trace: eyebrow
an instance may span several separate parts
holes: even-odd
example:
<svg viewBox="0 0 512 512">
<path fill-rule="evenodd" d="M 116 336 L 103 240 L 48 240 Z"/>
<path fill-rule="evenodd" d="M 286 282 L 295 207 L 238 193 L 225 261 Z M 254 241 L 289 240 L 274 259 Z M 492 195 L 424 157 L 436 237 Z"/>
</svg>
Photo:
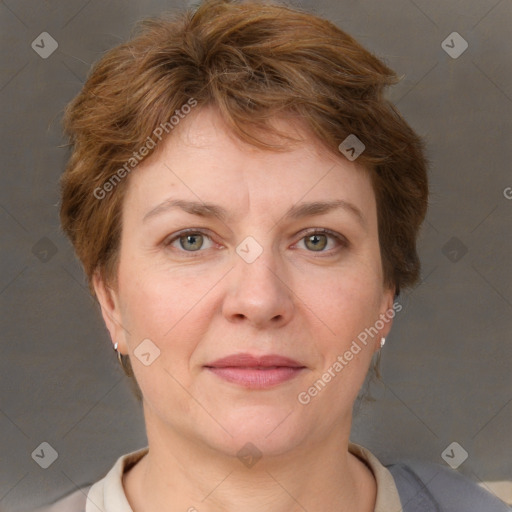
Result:
<svg viewBox="0 0 512 512">
<path fill-rule="evenodd" d="M 225 223 L 229 217 L 229 212 L 221 206 L 215 204 L 195 201 L 189 201 L 177 199 L 167 199 L 146 213 L 143 218 L 143 223 L 151 218 L 176 208 L 180 209 L 190 214 L 202 217 L 210 218 L 215 217 Z M 351 203 L 344 200 L 335 200 L 326 202 L 318 201 L 303 203 L 292 206 L 281 219 L 286 219 L 295 220 L 310 216 L 316 216 L 324 214 L 337 209 L 341 209 L 350 213 L 367 230 L 367 224 L 366 219 L 360 209 Z"/>
<path fill-rule="evenodd" d="M 173 199 L 167 199 L 145 214 L 142 221 L 145 222 L 150 218 L 158 215 L 173 209 L 178 208 L 190 214 L 203 217 L 216 217 L 220 220 L 225 221 L 228 217 L 228 211 L 217 205 L 202 202 Z"/>
</svg>

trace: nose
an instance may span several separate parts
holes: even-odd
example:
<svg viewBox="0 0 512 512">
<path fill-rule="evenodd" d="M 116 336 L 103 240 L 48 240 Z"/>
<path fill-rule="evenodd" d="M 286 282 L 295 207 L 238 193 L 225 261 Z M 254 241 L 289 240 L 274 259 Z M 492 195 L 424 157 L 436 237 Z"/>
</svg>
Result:
<svg viewBox="0 0 512 512">
<path fill-rule="evenodd" d="M 291 320 L 294 310 L 294 295 L 287 281 L 283 266 L 278 264 L 277 258 L 269 250 L 264 252 L 254 262 L 248 263 L 235 254 L 235 268 L 229 274 L 228 289 L 224 298 L 222 310 L 225 317 L 231 322 L 246 322 L 257 328 L 280 327 L 285 325 Z"/>
</svg>

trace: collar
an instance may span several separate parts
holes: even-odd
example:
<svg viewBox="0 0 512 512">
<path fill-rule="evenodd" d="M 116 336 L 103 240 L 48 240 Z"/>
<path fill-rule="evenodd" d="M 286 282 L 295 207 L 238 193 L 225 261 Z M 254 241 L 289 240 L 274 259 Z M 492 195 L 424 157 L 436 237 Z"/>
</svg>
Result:
<svg viewBox="0 0 512 512">
<path fill-rule="evenodd" d="M 94 484 L 89 491 L 86 505 L 85 512 L 133 512 L 126 497 L 122 482 L 122 475 L 136 464 L 140 459 L 148 453 L 149 447 L 129 453 L 120 457 L 112 468 L 103 479 Z M 348 451 L 364 462 L 374 474 L 377 485 L 376 503 L 374 512 L 388 512 L 392 510 L 401 511 L 402 507 L 396 485 L 393 477 L 389 470 L 367 449 L 354 443 L 349 443 Z"/>
</svg>

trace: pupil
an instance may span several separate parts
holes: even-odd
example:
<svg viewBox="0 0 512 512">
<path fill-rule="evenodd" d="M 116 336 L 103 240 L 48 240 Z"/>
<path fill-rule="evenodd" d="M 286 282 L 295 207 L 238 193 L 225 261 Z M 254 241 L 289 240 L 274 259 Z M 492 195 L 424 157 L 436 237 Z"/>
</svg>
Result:
<svg viewBox="0 0 512 512">
<path fill-rule="evenodd" d="M 189 245 L 186 248 L 182 242 L 181 244 L 184 249 L 189 249 L 193 251 L 200 249 L 200 248 L 202 244 L 202 236 L 200 235 L 187 235 L 181 239 L 186 239 L 185 245 Z"/>
<path fill-rule="evenodd" d="M 324 248 L 326 244 L 325 235 L 312 235 L 308 237 L 308 241 L 312 244 L 313 249 L 317 249 L 319 248 L 320 250 Z"/>
</svg>

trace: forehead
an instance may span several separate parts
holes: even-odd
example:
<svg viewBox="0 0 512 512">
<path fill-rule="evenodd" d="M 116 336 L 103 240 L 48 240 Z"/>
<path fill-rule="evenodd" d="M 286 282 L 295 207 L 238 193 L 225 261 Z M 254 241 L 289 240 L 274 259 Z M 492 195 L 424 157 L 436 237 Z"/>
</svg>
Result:
<svg viewBox="0 0 512 512">
<path fill-rule="evenodd" d="M 286 150 L 281 152 L 261 149 L 243 142 L 232 133 L 213 108 L 206 107 L 199 109 L 183 120 L 167 139 L 162 141 L 153 155 L 137 167 L 132 173 L 125 202 L 141 214 L 149 208 L 173 195 L 190 200 L 221 203 L 227 208 L 244 207 L 256 212 L 276 210 L 279 205 L 288 206 L 303 199 L 308 201 L 350 199 L 371 217 L 375 212 L 375 202 L 369 174 L 366 169 L 355 162 L 350 162 L 342 155 L 333 155 L 299 123 L 283 118 L 272 119 L 273 125 L 280 131 L 302 141 L 287 144 Z M 285 143 L 273 137 L 267 140 L 273 143 Z"/>
</svg>

